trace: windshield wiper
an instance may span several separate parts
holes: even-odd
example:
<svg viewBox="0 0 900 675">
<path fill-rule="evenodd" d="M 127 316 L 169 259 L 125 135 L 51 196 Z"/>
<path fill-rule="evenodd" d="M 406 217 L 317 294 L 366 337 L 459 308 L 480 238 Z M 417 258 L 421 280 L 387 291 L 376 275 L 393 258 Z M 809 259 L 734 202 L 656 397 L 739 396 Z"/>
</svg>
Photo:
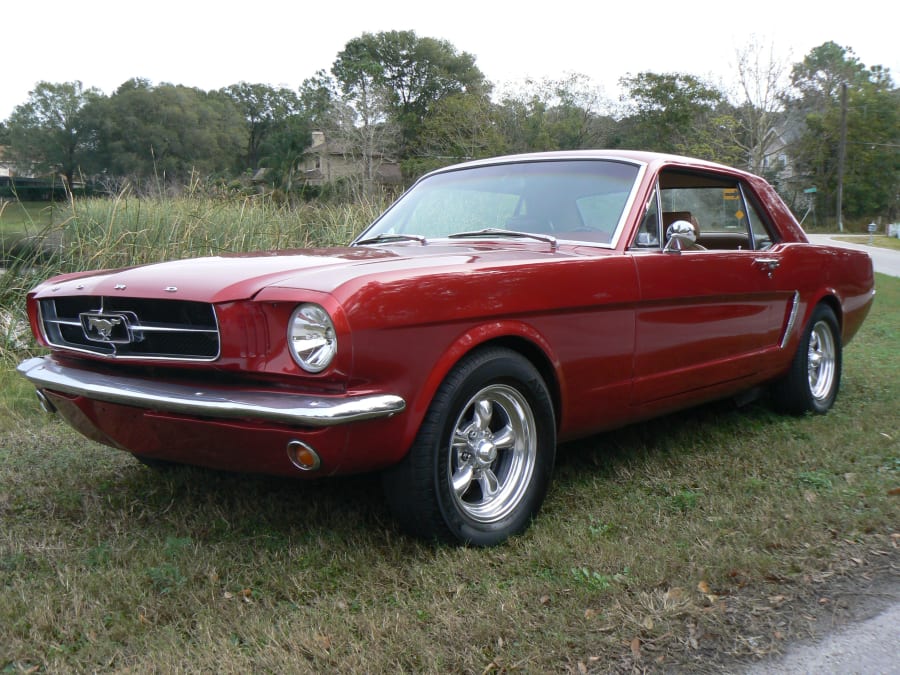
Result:
<svg viewBox="0 0 900 675">
<path fill-rule="evenodd" d="M 484 228 L 484 229 L 460 232 L 448 235 L 448 238 L 492 237 L 503 237 L 528 238 L 550 243 L 553 251 L 557 249 L 557 240 L 554 236 L 545 234 L 525 232 L 514 230 L 509 230 L 498 228 Z"/>
<path fill-rule="evenodd" d="M 425 237 L 420 235 L 392 233 L 383 233 L 354 242 L 354 245 L 361 245 L 382 243 L 392 241 L 415 241 L 423 245 L 427 243 Z"/>
</svg>

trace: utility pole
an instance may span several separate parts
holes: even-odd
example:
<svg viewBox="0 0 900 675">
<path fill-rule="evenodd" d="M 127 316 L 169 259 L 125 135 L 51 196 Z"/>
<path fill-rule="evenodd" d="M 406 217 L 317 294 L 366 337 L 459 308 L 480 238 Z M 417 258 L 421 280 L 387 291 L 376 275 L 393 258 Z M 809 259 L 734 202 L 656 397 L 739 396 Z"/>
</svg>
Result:
<svg viewBox="0 0 900 675">
<path fill-rule="evenodd" d="M 846 81 L 841 84 L 841 109 L 840 138 L 838 152 L 837 194 L 836 201 L 837 221 L 840 233 L 843 233 L 842 212 L 842 199 L 844 172 L 844 168 L 846 149 L 847 121 L 847 95 L 848 87 Z"/>
</svg>

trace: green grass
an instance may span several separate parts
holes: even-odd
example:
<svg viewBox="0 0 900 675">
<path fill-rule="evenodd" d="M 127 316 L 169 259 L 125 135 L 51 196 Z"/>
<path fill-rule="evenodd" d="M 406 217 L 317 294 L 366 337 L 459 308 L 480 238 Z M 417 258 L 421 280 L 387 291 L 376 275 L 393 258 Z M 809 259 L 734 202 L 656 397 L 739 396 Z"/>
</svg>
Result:
<svg viewBox="0 0 900 675">
<path fill-rule="evenodd" d="M 881 248 L 885 248 L 895 250 L 900 250 L 900 238 L 893 237 L 889 237 L 885 235 L 875 235 L 870 237 L 869 235 L 855 235 L 851 236 L 839 236 L 834 238 L 838 240 L 867 245 L 871 242 L 871 245 Z"/>
<path fill-rule="evenodd" d="M 786 608 L 797 614 L 820 580 L 838 572 L 849 578 L 848 560 L 862 560 L 875 569 L 874 551 L 890 550 L 898 509 L 888 490 L 897 486 L 900 465 L 895 419 L 900 293 L 899 281 L 879 276 L 876 308 L 847 354 L 843 390 L 836 408 L 826 417 L 781 418 L 759 403 L 738 412 L 721 403 L 594 438 L 562 449 L 555 484 L 542 515 L 527 534 L 491 551 L 431 547 L 399 535 L 385 510 L 376 478 L 364 477 L 311 484 L 189 470 L 158 474 L 139 465 L 126 455 L 88 442 L 62 424 L 37 414 L 32 389 L 12 369 L 31 349 L 20 341 L 24 291 L 53 272 L 233 251 L 346 242 L 381 206 L 291 208 L 257 199 L 138 200 L 122 194 L 118 199 L 80 201 L 33 236 L 34 247 L 0 278 L 0 309 L 14 317 L 0 322 L 0 521 L 0 579 L 6 600 L 0 604 L 0 668 L 6 671 L 193 670 L 541 671 L 686 667 L 700 669 L 777 650 L 784 614 L 772 610 L 770 597 L 787 597 Z"/>
<path fill-rule="evenodd" d="M 761 401 L 739 410 L 721 402 L 564 446 L 546 507 L 528 532 L 499 548 L 483 550 L 434 546 L 401 536 L 387 514 L 375 476 L 310 483 L 185 469 L 159 473 L 140 465 L 128 455 L 88 442 L 62 424 L 38 413 L 28 384 L 8 372 L 0 376 L 4 425 L 0 434 L 0 669 L 6 672 L 185 671 L 246 672 L 533 672 L 666 670 L 719 671 L 783 648 L 785 638 L 806 637 L 817 611 L 832 621 L 838 610 L 834 585 L 897 566 L 898 497 L 888 494 L 900 484 L 900 437 L 895 416 L 900 387 L 900 280 L 878 275 L 876 305 L 857 338 L 846 348 L 843 386 L 835 408 L 826 416 L 781 417 Z"/>
<path fill-rule="evenodd" d="M 60 214 L 66 211 L 68 206 L 46 202 L 21 202 L 0 199 L 0 235 L 21 234 L 38 231 L 59 221 Z"/>
<path fill-rule="evenodd" d="M 49 241 L 55 238 L 51 233 L 60 228 L 68 216 L 68 206 L 64 204 L 43 202 L 22 202 L 0 199 L 0 268 L 5 268 L 15 264 L 16 258 L 24 261 L 33 259 L 36 248 L 40 248 L 40 242 Z M 5 282 L 0 278 L 0 294 Z"/>
</svg>

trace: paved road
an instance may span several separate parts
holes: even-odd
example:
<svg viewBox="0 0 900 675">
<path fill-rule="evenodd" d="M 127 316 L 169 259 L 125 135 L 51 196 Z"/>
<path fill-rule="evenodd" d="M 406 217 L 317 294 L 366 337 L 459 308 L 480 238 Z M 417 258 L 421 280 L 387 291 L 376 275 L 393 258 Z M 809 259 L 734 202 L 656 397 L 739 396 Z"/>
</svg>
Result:
<svg viewBox="0 0 900 675">
<path fill-rule="evenodd" d="M 900 277 L 900 251 L 861 244 L 840 241 L 833 238 L 842 235 L 820 234 L 806 234 L 811 243 L 835 245 L 867 252 L 872 259 L 875 271 L 879 273 Z"/>
<path fill-rule="evenodd" d="M 789 649 L 782 658 L 758 664 L 747 671 L 745 675 L 820 675 L 824 674 L 845 675 L 896 675 L 900 670 L 897 652 L 900 641 L 900 604 L 894 604 L 891 608 L 872 618 L 855 624 L 827 637 L 820 642 L 800 645 Z"/>
</svg>

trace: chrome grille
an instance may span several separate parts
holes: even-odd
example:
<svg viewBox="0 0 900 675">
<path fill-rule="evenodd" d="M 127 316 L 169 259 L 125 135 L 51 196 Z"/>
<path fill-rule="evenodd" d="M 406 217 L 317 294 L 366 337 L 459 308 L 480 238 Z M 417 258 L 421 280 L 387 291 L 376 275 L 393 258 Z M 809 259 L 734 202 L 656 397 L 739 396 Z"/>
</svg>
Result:
<svg viewBox="0 0 900 675">
<path fill-rule="evenodd" d="M 45 337 L 52 346 L 121 359 L 152 359 L 210 361 L 218 358 L 220 346 L 219 332 L 214 308 L 209 303 L 175 300 L 159 300 L 98 296 L 70 296 L 40 300 L 40 317 Z"/>
</svg>

